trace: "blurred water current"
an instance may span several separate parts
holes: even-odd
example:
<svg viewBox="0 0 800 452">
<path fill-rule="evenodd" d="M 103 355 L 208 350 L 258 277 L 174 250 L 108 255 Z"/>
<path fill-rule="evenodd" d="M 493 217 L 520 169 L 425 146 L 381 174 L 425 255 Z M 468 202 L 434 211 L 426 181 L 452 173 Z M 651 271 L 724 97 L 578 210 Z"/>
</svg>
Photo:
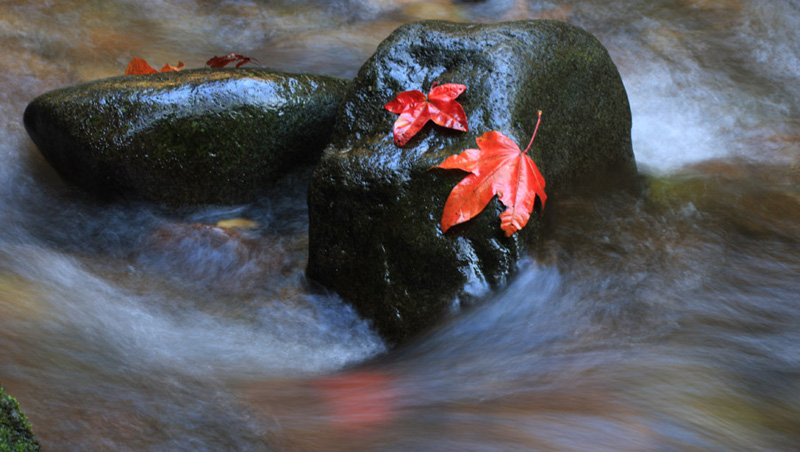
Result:
<svg viewBox="0 0 800 452">
<path fill-rule="evenodd" d="M 22 403 L 45 450 L 509 451 L 514 450 L 798 450 L 800 441 L 800 4 L 789 0 L 470 1 L 356 0 L 316 1 L 95 0 L 36 1 L 0 1 L 0 221 L 0 382 Z M 310 291 L 303 272 L 307 252 L 305 190 L 302 177 L 285 182 L 257 204 L 172 210 L 136 203 L 103 204 L 61 182 L 28 139 L 20 121 L 27 102 L 47 90 L 122 73 L 131 56 L 145 57 L 156 67 L 181 60 L 189 67 L 201 67 L 209 57 L 233 51 L 257 58 L 271 68 L 352 77 L 383 38 L 403 22 L 427 18 L 483 22 L 532 18 L 562 19 L 589 30 L 606 46 L 620 70 L 632 106 L 634 150 L 647 188 L 644 194 L 579 192 L 554 202 L 544 242 L 505 289 L 409 345 L 390 351 L 364 320 L 339 298 Z M 258 222 L 258 229 L 244 233 L 257 249 L 240 255 L 216 246 L 184 225 L 239 217 Z"/>
</svg>

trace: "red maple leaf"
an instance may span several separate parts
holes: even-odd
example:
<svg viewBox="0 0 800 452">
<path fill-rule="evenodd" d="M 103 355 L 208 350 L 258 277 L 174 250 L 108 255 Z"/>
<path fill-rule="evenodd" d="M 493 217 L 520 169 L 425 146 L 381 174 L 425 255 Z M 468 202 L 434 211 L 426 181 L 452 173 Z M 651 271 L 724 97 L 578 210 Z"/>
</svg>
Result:
<svg viewBox="0 0 800 452">
<path fill-rule="evenodd" d="M 207 61 L 206 65 L 213 68 L 219 68 L 224 67 L 229 64 L 235 61 L 240 61 L 234 66 L 237 68 L 252 61 L 255 63 L 256 62 L 253 58 L 233 53 L 222 56 L 215 56 Z"/>
<path fill-rule="evenodd" d="M 534 162 L 527 153 L 532 144 L 541 121 L 540 110 L 536 126 L 528 147 L 523 152 L 508 136 L 496 131 L 490 131 L 476 139 L 479 149 L 468 149 L 457 155 L 453 155 L 434 168 L 458 169 L 470 172 L 451 192 L 446 202 L 441 222 L 441 228 L 444 233 L 451 227 L 469 220 L 481 212 L 496 194 L 507 210 L 500 214 L 501 227 L 508 238 L 526 225 L 533 210 L 536 196 L 540 198 L 543 208 L 546 200 L 545 181 Z"/>
<path fill-rule="evenodd" d="M 160 71 L 157 71 L 147 63 L 144 59 L 133 57 L 129 63 L 126 69 L 125 75 L 156 74 L 154 73 L 163 72 L 178 71 L 184 68 L 184 63 L 179 61 L 178 66 L 172 66 L 167 63 L 162 67 Z"/>
<path fill-rule="evenodd" d="M 430 120 L 441 126 L 455 129 L 464 132 L 468 131 L 467 118 L 462 106 L 455 99 L 466 89 L 466 85 L 451 83 L 436 86 L 438 82 L 434 82 L 427 97 L 421 92 L 417 90 L 406 91 L 399 94 L 391 101 L 386 104 L 385 108 L 391 112 L 400 115 L 395 122 L 393 128 L 394 142 L 399 146 L 403 146 Z"/>
</svg>

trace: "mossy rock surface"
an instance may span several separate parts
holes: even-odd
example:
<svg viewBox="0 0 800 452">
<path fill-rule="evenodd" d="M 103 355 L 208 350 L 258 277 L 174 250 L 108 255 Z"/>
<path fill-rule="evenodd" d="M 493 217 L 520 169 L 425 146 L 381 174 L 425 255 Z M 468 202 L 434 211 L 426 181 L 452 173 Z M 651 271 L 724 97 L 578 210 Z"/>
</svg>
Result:
<svg viewBox="0 0 800 452">
<path fill-rule="evenodd" d="M 17 401 L 5 392 L 2 386 L 0 386 L 0 452 L 28 452 L 39 451 L 40 447 L 38 443 L 35 439 L 30 425 L 27 418 L 21 410 Z"/>
<path fill-rule="evenodd" d="M 349 85 L 349 81 L 320 75 L 291 74 L 262 69 L 201 69 L 146 75 L 113 77 L 45 93 L 29 104 L 24 115 L 25 128 L 44 156 L 66 180 L 105 198 L 120 196 L 174 205 L 212 203 L 239 203 L 251 201 L 285 174 L 303 165 L 315 162 L 328 141 L 337 110 Z"/>
<path fill-rule="evenodd" d="M 439 21 L 424 21 L 404 25 L 391 34 L 362 67 L 348 93 L 334 129 L 332 139 L 313 175 L 309 186 L 310 244 L 307 274 L 355 305 L 390 342 L 400 343 L 434 324 L 460 305 L 477 300 L 490 289 L 503 286 L 526 251 L 538 238 L 542 218 L 536 213 L 527 227 L 509 239 L 500 228 L 501 205 L 494 199 L 478 217 L 443 234 L 438 227 L 447 195 L 466 173 L 428 170 L 449 156 L 476 146 L 475 138 L 493 129 L 504 133 L 524 148 L 530 139 L 539 110 L 543 111 L 542 123 L 530 153 L 546 179 L 549 199 L 558 198 L 558 191 L 600 174 L 636 171 L 631 142 L 631 113 L 620 75 L 605 49 L 592 35 L 577 27 L 554 21 L 524 21 L 495 24 L 461 24 Z M 467 89 L 458 99 L 468 115 L 469 133 L 453 131 L 429 123 L 404 148 L 393 144 L 392 127 L 397 116 L 383 107 L 400 92 L 416 89 L 426 93 L 434 82 L 466 84 Z"/>
</svg>

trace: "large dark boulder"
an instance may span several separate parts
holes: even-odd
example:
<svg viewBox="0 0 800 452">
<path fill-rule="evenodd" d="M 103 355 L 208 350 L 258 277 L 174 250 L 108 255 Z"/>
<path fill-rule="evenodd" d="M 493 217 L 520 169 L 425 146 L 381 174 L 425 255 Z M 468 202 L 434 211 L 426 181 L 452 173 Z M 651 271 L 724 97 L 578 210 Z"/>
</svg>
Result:
<svg viewBox="0 0 800 452">
<path fill-rule="evenodd" d="M 531 152 L 546 180 L 550 199 L 557 198 L 558 191 L 591 176 L 612 171 L 635 172 L 631 140 L 631 117 L 627 96 L 617 70 L 604 47 L 594 37 L 580 28 L 556 21 L 524 21 L 485 25 L 429 21 L 406 24 L 392 33 L 362 67 L 343 105 L 332 139 L 312 177 L 309 190 L 310 240 L 308 275 L 355 305 L 389 341 L 397 343 L 432 325 L 460 304 L 478 299 L 490 288 L 500 287 L 512 273 L 519 258 L 537 238 L 541 220 L 537 213 L 526 228 L 508 239 L 500 228 L 501 205 L 495 199 L 478 217 L 443 234 L 438 227 L 445 199 L 465 173 L 428 170 L 449 156 L 476 146 L 475 138 L 490 130 L 499 130 L 524 148 L 530 139 L 539 109 L 545 113 Z M 470 132 L 462 133 L 429 124 L 402 149 L 393 143 L 391 129 L 396 116 L 383 108 L 399 92 L 415 89 L 427 92 L 433 83 L 464 83 L 468 88 L 458 99 L 468 115 Z"/>
<path fill-rule="evenodd" d="M 11 396 L 5 392 L 2 386 L 0 386 L 0 451 L 19 452 L 30 452 L 39 451 L 40 447 L 33 434 L 30 423 L 25 415 L 20 409 L 18 402 Z"/>
<path fill-rule="evenodd" d="M 119 195 L 167 204 L 238 203 L 251 201 L 266 188 L 299 165 L 316 161 L 329 138 L 336 112 L 349 85 L 347 81 L 326 76 L 282 73 L 267 69 L 199 69 L 149 75 L 115 77 L 48 92 L 36 98 L 27 108 L 24 115 L 25 128 L 44 156 L 66 180 L 104 197 Z"/>
</svg>

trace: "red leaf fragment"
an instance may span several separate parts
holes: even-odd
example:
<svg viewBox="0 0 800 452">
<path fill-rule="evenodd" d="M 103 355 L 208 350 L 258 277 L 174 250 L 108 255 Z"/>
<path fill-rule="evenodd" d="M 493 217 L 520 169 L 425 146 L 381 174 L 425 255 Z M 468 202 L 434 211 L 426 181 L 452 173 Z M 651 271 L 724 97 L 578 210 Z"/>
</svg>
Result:
<svg viewBox="0 0 800 452">
<path fill-rule="evenodd" d="M 430 120 L 441 126 L 465 132 L 468 131 L 467 118 L 462 106 L 454 99 L 467 89 L 465 85 L 452 83 L 437 85 L 435 81 L 427 97 L 421 92 L 417 90 L 411 90 L 400 93 L 391 101 L 386 104 L 385 108 L 391 112 L 400 115 L 395 122 L 393 128 L 393 133 L 395 144 L 402 147 Z"/>
<path fill-rule="evenodd" d="M 173 66 L 167 63 L 160 70 L 160 72 L 176 72 L 184 68 L 185 66 L 183 62 L 179 61 L 177 66 Z"/>
<path fill-rule="evenodd" d="M 179 61 L 178 66 L 172 66 L 167 63 L 162 67 L 160 71 L 157 71 L 143 59 L 134 57 L 129 63 L 126 69 L 125 75 L 130 75 L 153 74 L 160 72 L 178 71 L 184 68 L 184 63 Z"/>
<path fill-rule="evenodd" d="M 468 221 L 482 211 L 495 194 L 507 209 L 500 214 L 501 228 L 508 238 L 526 225 L 533 210 L 536 196 L 540 198 L 543 209 L 547 197 L 544 190 L 545 182 L 535 163 L 527 153 L 532 144 L 541 121 L 541 110 L 539 116 L 531 141 L 525 151 L 520 151 L 519 147 L 507 136 L 497 131 L 490 131 L 476 139 L 479 149 L 468 149 L 459 154 L 451 156 L 434 168 L 459 169 L 470 173 L 453 188 L 445 204 L 441 222 L 441 229 L 444 233 L 452 226 Z"/>
<path fill-rule="evenodd" d="M 224 67 L 232 62 L 239 61 L 235 66 L 237 68 L 252 61 L 255 62 L 253 58 L 233 53 L 222 56 L 215 56 L 207 61 L 206 65 L 213 68 L 219 68 Z"/>
</svg>

